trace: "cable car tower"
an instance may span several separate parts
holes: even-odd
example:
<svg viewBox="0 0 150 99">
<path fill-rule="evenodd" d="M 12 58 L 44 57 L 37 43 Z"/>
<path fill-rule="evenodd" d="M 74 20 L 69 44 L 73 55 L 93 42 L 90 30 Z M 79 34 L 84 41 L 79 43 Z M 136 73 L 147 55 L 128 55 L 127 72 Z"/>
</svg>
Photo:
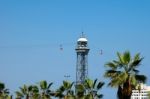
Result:
<svg viewBox="0 0 150 99">
<path fill-rule="evenodd" d="M 88 47 L 88 42 L 87 38 L 84 37 L 83 32 L 82 35 L 77 41 L 77 46 L 75 50 L 76 50 L 77 56 L 76 71 L 76 84 L 83 84 L 85 80 L 88 76 L 88 53 L 90 49 Z"/>
</svg>

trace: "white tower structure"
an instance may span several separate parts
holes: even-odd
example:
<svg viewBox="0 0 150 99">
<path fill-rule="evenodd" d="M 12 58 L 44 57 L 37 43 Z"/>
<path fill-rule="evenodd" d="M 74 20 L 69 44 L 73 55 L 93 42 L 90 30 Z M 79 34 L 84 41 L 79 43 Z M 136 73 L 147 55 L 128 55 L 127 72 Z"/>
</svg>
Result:
<svg viewBox="0 0 150 99">
<path fill-rule="evenodd" d="M 82 35 L 77 41 L 77 46 L 75 50 L 76 50 L 77 56 L 76 72 L 76 84 L 80 84 L 84 83 L 85 80 L 88 76 L 88 54 L 89 50 L 88 46 L 88 42 L 87 38 L 84 37 L 83 34 Z"/>
</svg>

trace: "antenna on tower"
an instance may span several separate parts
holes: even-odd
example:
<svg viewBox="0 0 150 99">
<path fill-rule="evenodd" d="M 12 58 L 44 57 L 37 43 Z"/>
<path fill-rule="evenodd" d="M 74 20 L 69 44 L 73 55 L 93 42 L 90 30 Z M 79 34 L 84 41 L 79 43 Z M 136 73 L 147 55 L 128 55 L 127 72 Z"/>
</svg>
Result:
<svg viewBox="0 0 150 99">
<path fill-rule="evenodd" d="M 84 39 L 85 35 L 83 31 L 82 30 L 81 37 L 83 37 Z"/>
<path fill-rule="evenodd" d="M 81 31 L 81 37 L 85 37 L 84 30 L 82 26 Z"/>
<path fill-rule="evenodd" d="M 84 37 L 84 32 L 82 32 L 81 36 Z"/>
</svg>

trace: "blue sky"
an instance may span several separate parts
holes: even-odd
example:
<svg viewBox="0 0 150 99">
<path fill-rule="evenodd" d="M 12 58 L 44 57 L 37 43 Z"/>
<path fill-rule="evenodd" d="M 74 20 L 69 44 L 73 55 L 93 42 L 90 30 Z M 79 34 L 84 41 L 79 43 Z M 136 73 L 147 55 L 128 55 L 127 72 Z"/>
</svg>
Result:
<svg viewBox="0 0 150 99">
<path fill-rule="evenodd" d="M 24 84 L 34 84 L 42 80 L 46 80 L 50 82 L 54 82 L 54 86 L 60 85 L 63 80 L 67 79 L 75 82 L 76 52 L 75 54 L 75 48 L 77 39 L 80 37 L 82 31 L 84 32 L 89 41 L 90 52 L 89 53 L 89 77 L 93 79 L 97 78 L 108 83 L 108 81 L 102 77 L 105 70 L 104 65 L 106 62 L 116 58 L 116 51 L 122 52 L 126 50 L 130 50 L 133 56 L 136 53 L 140 52 L 144 59 L 140 68 L 141 74 L 145 74 L 146 76 L 150 77 L 149 69 L 150 49 L 149 43 L 150 35 L 150 1 L 148 0 L 81 0 L 13 0 L 1 0 L 0 3 L 0 81 L 4 82 L 11 91 L 12 93 Z M 104 95 L 104 99 L 109 99 L 107 98 L 114 97 L 111 99 L 116 99 L 116 90 L 110 88 L 105 85 L 102 91 Z M 63 51 L 60 50 L 60 43 L 63 47 Z M 70 75 L 70 78 L 65 78 L 64 75 Z M 101 48 L 103 51 L 103 55 L 100 55 Z M 148 78 L 147 84 L 150 85 L 150 81 Z"/>
</svg>

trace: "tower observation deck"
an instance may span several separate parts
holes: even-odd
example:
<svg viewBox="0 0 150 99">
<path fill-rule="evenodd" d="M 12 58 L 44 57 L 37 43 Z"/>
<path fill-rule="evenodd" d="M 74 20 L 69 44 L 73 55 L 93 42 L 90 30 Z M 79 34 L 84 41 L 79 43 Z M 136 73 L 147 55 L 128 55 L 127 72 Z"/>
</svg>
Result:
<svg viewBox="0 0 150 99">
<path fill-rule="evenodd" d="M 83 34 L 77 41 L 77 46 L 75 50 L 76 50 L 77 56 L 76 71 L 76 84 L 83 84 L 85 80 L 88 76 L 88 53 L 90 49 L 88 47 L 88 42 L 87 38 L 83 37 Z"/>
</svg>

